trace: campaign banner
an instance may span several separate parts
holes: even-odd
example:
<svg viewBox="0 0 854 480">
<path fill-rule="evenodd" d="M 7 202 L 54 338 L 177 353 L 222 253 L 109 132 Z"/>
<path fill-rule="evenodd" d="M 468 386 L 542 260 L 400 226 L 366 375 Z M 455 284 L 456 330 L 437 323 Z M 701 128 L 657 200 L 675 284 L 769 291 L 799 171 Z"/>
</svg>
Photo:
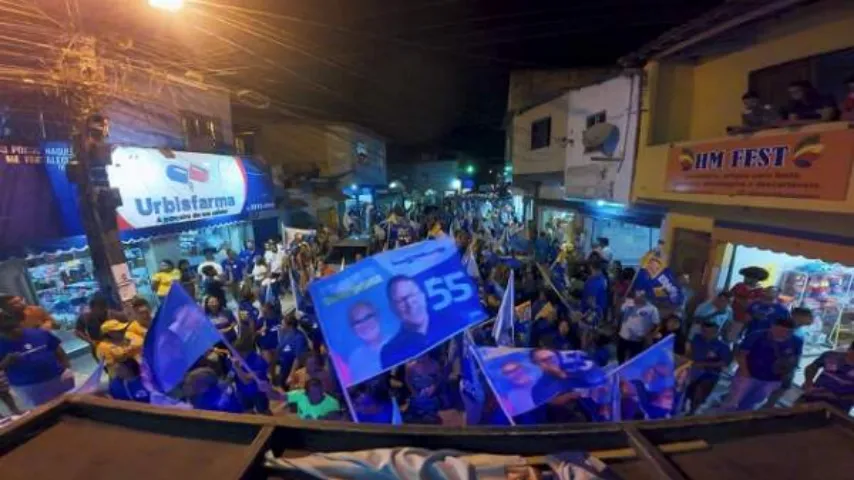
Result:
<svg viewBox="0 0 854 480">
<path fill-rule="evenodd" d="M 666 260 L 662 256 L 656 252 L 649 252 L 641 259 L 640 268 L 637 273 L 632 286 L 632 290 L 641 290 L 645 292 L 648 299 L 655 301 L 667 301 L 674 305 L 681 305 L 684 300 L 684 294 L 681 287 L 678 282 L 674 273 L 669 267 Z"/>
<path fill-rule="evenodd" d="M 112 152 L 112 164 L 106 167 L 111 188 L 118 188 L 123 204 L 116 210 L 121 231 L 154 227 L 178 223 L 235 217 L 249 213 L 275 208 L 274 190 L 268 176 L 254 164 L 239 157 L 212 154 L 133 147 L 115 147 Z"/>
<path fill-rule="evenodd" d="M 607 385 L 607 377 L 605 371 L 596 365 L 583 351 L 558 351 L 547 349 L 496 347 L 476 347 L 477 353 L 481 360 L 486 374 L 504 410 L 511 416 L 517 416 L 535 409 L 561 394 L 582 390 L 588 390 Z"/>
<path fill-rule="evenodd" d="M 769 136 L 734 136 L 721 140 L 685 145 L 675 145 L 670 148 L 665 181 L 666 191 L 686 195 L 707 194 L 725 196 L 754 196 L 774 198 L 789 198 L 837 201 L 845 200 L 848 196 L 850 173 L 854 164 L 854 132 L 848 128 L 816 133 L 795 132 Z"/>
<path fill-rule="evenodd" d="M 653 419 L 670 418 L 674 409 L 676 392 L 674 348 L 675 335 L 670 335 L 617 368 L 612 374 L 616 376 L 620 391 L 619 401 L 615 401 L 615 421 L 624 420 Z"/>
<path fill-rule="evenodd" d="M 454 241 L 450 237 L 422 242 L 398 249 L 386 251 L 350 265 L 343 271 L 311 283 L 309 289 L 327 346 L 335 362 L 341 382 L 347 387 L 357 384 L 424 353 L 456 334 L 485 319 L 486 315 L 479 301 L 476 287 L 464 270 Z"/>
</svg>

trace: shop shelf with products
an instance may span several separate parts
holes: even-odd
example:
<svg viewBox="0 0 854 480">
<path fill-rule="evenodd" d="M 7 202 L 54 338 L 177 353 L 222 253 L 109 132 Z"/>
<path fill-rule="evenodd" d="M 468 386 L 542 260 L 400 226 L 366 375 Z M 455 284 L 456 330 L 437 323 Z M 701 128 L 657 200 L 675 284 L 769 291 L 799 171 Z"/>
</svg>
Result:
<svg viewBox="0 0 854 480">
<path fill-rule="evenodd" d="M 845 267 L 821 262 L 808 262 L 782 273 L 778 284 L 782 301 L 790 307 L 807 307 L 813 312 L 815 320 L 805 339 L 805 350 L 835 348 L 854 336 L 854 298 L 852 298 L 852 280 L 854 280 L 854 270 Z"/>
</svg>

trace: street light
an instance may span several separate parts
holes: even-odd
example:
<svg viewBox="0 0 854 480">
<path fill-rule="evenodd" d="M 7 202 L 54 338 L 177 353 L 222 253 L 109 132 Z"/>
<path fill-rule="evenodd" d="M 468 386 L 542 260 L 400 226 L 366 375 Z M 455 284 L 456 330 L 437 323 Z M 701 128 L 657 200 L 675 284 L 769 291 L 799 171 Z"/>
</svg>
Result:
<svg viewBox="0 0 854 480">
<path fill-rule="evenodd" d="M 451 181 L 450 185 L 451 189 L 455 190 L 459 190 L 462 186 L 462 183 L 460 179 L 456 178 Z"/>
<path fill-rule="evenodd" d="M 470 175 L 474 173 L 475 169 L 473 165 L 468 165 L 466 168 L 466 173 Z"/>
<path fill-rule="evenodd" d="M 149 5 L 156 8 L 172 12 L 176 12 L 182 9 L 184 5 L 184 0 L 149 0 Z"/>
</svg>

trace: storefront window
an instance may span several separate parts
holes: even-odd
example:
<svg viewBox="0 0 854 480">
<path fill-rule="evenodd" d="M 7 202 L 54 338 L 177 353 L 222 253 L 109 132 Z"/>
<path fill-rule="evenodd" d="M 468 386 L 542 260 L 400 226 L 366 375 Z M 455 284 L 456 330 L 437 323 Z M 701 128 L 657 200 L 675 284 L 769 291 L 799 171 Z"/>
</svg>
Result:
<svg viewBox="0 0 854 480">
<path fill-rule="evenodd" d="M 561 244 L 567 241 L 573 240 L 573 224 L 576 213 L 572 211 L 552 208 L 542 208 L 539 229 L 554 234 Z"/>
<path fill-rule="evenodd" d="M 91 296 L 100 290 L 94 275 L 94 268 L 88 249 L 78 252 L 50 255 L 29 259 L 27 263 L 28 275 L 35 291 L 37 302 L 57 320 L 63 330 L 72 330 L 78 316 L 87 305 Z M 153 296 L 150 285 L 150 275 L 145 260 L 143 247 L 129 247 L 125 251 L 130 273 L 136 284 L 139 295 L 153 301 Z"/>
<path fill-rule="evenodd" d="M 81 310 L 88 302 L 89 298 L 100 289 L 94 277 L 94 268 L 88 250 L 87 251 L 55 255 L 49 255 L 28 261 L 28 272 L 39 303 L 44 308 L 53 316 L 60 325 L 61 329 L 68 330 L 72 329 Z"/>
<path fill-rule="evenodd" d="M 825 351 L 849 345 L 854 338 L 854 290 L 851 283 L 854 278 L 854 268 L 834 263 L 745 246 L 728 245 L 729 267 L 722 272 L 718 284 L 719 288 L 727 288 L 741 280 L 738 271 L 749 266 L 757 266 L 769 271 L 769 278 L 763 282 L 763 286 L 777 286 L 780 290 L 780 300 L 789 308 L 800 306 L 812 310 L 815 320 L 804 336 L 804 354 L 801 364 L 801 368 Z M 802 382 L 802 373 L 796 377 L 796 383 Z"/>
<path fill-rule="evenodd" d="M 608 238 L 613 260 L 621 262 L 625 266 L 637 266 L 644 255 L 657 245 L 660 234 L 660 229 L 637 225 L 612 219 L 587 218 L 585 222 L 585 228 L 586 232 L 584 249 L 585 253 L 591 251 L 593 243 L 600 237 Z"/>
</svg>

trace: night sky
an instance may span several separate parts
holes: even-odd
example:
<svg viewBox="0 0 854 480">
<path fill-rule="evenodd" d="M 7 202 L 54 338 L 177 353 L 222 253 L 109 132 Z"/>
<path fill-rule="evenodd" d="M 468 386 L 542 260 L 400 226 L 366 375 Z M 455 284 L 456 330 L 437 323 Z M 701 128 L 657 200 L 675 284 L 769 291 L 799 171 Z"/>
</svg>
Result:
<svg viewBox="0 0 854 480">
<path fill-rule="evenodd" d="M 251 97 L 269 100 L 264 109 L 246 107 L 235 101 L 234 118 L 236 130 L 283 117 L 328 121 L 347 121 L 364 125 L 395 143 L 430 149 L 459 149 L 482 158 L 501 159 L 503 152 L 508 73 L 515 69 L 541 69 L 614 65 L 617 59 L 673 27 L 722 2 L 715 0 L 189 0 L 183 10 L 173 14 L 151 9 L 145 0 L 38 0 L 42 10 L 5 12 L 10 21 L 20 25 L 9 36 L 32 37 L 23 43 L 9 45 L 0 62 L 20 68 L 23 59 L 55 58 L 78 31 L 95 32 L 99 40 L 99 53 L 110 71 L 132 62 L 134 68 L 225 85 L 236 99 Z M 53 64 L 32 62 L 29 81 L 37 84 Z"/>
<path fill-rule="evenodd" d="M 508 72 L 515 69 L 538 69 L 614 65 L 617 59 L 673 27 L 722 2 L 718 0 L 579 0 L 568 1 L 446 0 L 403 0 L 293 1 L 267 2 L 253 0 L 254 7 L 283 13 L 286 17 L 268 17 L 265 21 L 287 28 L 292 39 L 306 47 L 303 53 L 279 47 L 264 52 L 291 65 L 297 74 L 311 79 L 319 85 L 305 83 L 285 72 L 270 73 L 268 92 L 290 105 L 300 114 L 350 120 L 368 126 L 393 141 L 410 144 L 461 149 L 478 156 L 499 158 L 503 155 L 504 134 L 501 128 L 506 108 Z"/>
</svg>

